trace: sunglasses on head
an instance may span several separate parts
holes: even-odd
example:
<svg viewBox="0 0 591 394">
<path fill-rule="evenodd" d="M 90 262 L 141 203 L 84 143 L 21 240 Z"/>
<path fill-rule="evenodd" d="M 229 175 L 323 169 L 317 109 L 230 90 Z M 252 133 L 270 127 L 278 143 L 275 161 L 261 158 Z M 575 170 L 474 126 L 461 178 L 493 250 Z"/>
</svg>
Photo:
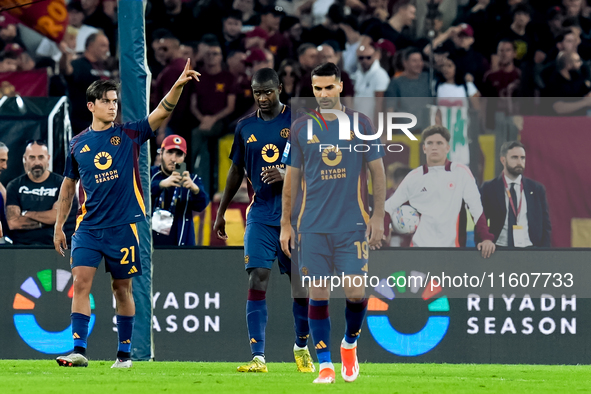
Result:
<svg viewBox="0 0 591 394">
<path fill-rule="evenodd" d="M 43 146 L 47 146 L 47 142 L 45 140 L 39 139 L 30 139 L 26 141 L 26 146 L 31 145 L 29 144 L 34 144 Z"/>
<path fill-rule="evenodd" d="M 360 61 L 367 60 L 371 60 L 372 56 L 359 56 L 358 59 Z"/>
</svg>

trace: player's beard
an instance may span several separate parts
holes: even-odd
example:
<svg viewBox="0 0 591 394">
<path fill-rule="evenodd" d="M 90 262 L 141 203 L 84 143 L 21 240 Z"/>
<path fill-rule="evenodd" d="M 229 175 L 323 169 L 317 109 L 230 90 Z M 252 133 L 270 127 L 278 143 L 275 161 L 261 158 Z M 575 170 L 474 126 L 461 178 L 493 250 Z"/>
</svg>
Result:
<svg viewBox="0 0 591 394">
<path fill-rule="evenodd" d="M 523 174 L 524 168 L 525 167 L 520 166 L 510 167 L 508 164 L 507 167 L 507 172 L 513 176 L 517 177 L 518 176 Z"/>
</svg>

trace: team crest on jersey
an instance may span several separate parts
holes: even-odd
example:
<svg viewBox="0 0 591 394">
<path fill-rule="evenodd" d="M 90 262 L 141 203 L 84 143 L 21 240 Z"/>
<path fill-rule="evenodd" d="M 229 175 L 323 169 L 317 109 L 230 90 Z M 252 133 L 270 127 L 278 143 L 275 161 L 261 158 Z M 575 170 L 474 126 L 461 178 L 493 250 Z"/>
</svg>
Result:
<svg viewBox="0 0 591 394">
<path fill-rule="evenodd" d="M 288 138 L 290 134 L 290 129 L 288 128 L 283 128 L 280 132 L 281 137 L 284 138 Z"/>
<path fill-rule="evenodd" d="M 121 138 L 118 136 L 113 136 L 112 138 L 111 136 L 110 142 L 112 145 L 117 146 L 121 143 Z"/>
<path fill-rule="evenodd" d="M 261 153 L 262 157 L 265 162 L 270 163 L 274 163 L 279 157 L 279 149 L 273 144 L 267 144 L 262 148 Z"/>
<path fill-rule="evenodd" d="M 216 83 L 216 92 L 224 92 L 225 84 L 223 83 Z"/>
<path fill-rule="evenodd" d="M 246 255 L 244 259 L 245 264 L 246 266 L 249 262 L 249 255 Z"/>
<path fill-rule="evenodd" d="M 307 267 L 302 267 L 302 270 L 301 268 L 302 275 L 308 275 L 309 273 L 309 269 L 308 271 Z"/>
<path fill-rule="evenodd" d="M 94 163 L 97 169 L 104 171 L 110 168 L 112 164 L 112 157 L 109 153 L 105 152 L 100 152 L 95 156 L 94 161 Z"/>
</svg>

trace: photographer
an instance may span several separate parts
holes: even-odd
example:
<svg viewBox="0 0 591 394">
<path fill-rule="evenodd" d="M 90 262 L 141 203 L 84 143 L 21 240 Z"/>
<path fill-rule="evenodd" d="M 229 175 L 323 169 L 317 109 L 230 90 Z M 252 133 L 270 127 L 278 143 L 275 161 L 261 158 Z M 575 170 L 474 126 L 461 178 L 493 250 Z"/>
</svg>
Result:
<svg viewBox="0 0 591 394">
<path fill-rule="evenodd" d="M 201 212 L 209 204 L 209 196 L 203 189 L 202 180 L 196 175 L 191 175 L 186 169 L 185 159 L 187 150 L 186 140 L 178 135 L 170 135 L 164 139 L 161 149 L 161 165 L 151 167 L 152 219 L 152 229 L 154 245 L 166 245 L 191 246 L 195 245 L 195 233 L 192 212 Z"/>
</svg>

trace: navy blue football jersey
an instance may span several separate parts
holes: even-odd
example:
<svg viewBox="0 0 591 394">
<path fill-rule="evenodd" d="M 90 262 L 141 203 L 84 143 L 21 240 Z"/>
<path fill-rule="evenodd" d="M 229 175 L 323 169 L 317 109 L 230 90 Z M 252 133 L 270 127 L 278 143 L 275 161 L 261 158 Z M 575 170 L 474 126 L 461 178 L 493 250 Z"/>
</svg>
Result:
<svg viewBox="0 0 591 394">
<path fill-rule="evenodd" d="M 289 107 L 284 106 L 282 112 L 272 120 L 266 121 L 261 118 L 258 111 L 240 120 L 236 128 L 234 141 L 230 157 L 235 164 L 245 168 L 250 182 L 254 191 L 253 199 L 247 213 L 247 224 L 253 222 L 276 226 L 280 226 L 281 212 L 281 198 L 283 182 L 278 182 L 271 184 L 266 184 L 262 182 L 261 172 L 274 166 L 285 170 L 285 165 L 281 159 L 285 146 L 290 134 L 291 114 Z"/>
<path fill-rule="evenodd" d="M 339 125 L 337 120 L 322 122 L 307 122 L 310 117 L 302 116 L 294 122 L 288 147 L 283 161 L 289 165 L 302 171 L 302 202 L 294 205 L 300 212 L 292 212 L 292 223 L 300 233 L 333 233 L 365 230 L 369 217 L 368 200 L 367 163 L 382 158 L 385 154 L 383 146 L 377 146 L 378 142 L 361 140 L 351 131 L 349 140 L 339 140 Z M 366 135 L 375 135 L 370 119 L 359 113 L 359 132 Z M 345 114 L 349 117 L 351 126 L 354 120 L 354 110 L 344 109 Z M 311 139 L 308 138 L 308 124 L 312 124 Z"/>
<path fill-rule="evenodd" d="M 154 136 L 147 117 L 139 121 L 116 124 L 105 131 L 95 131 L 89 128 L 73 138 L 69 147 L 64 176 L 76 180 L 80 179 L 80 208 L 77 220 L 77 228 L 100 229 L 138 222 L 145 219 L 145 209 L 139 175 L 139 165 L 138 161 L 141 144 Z"/>
</svg>

